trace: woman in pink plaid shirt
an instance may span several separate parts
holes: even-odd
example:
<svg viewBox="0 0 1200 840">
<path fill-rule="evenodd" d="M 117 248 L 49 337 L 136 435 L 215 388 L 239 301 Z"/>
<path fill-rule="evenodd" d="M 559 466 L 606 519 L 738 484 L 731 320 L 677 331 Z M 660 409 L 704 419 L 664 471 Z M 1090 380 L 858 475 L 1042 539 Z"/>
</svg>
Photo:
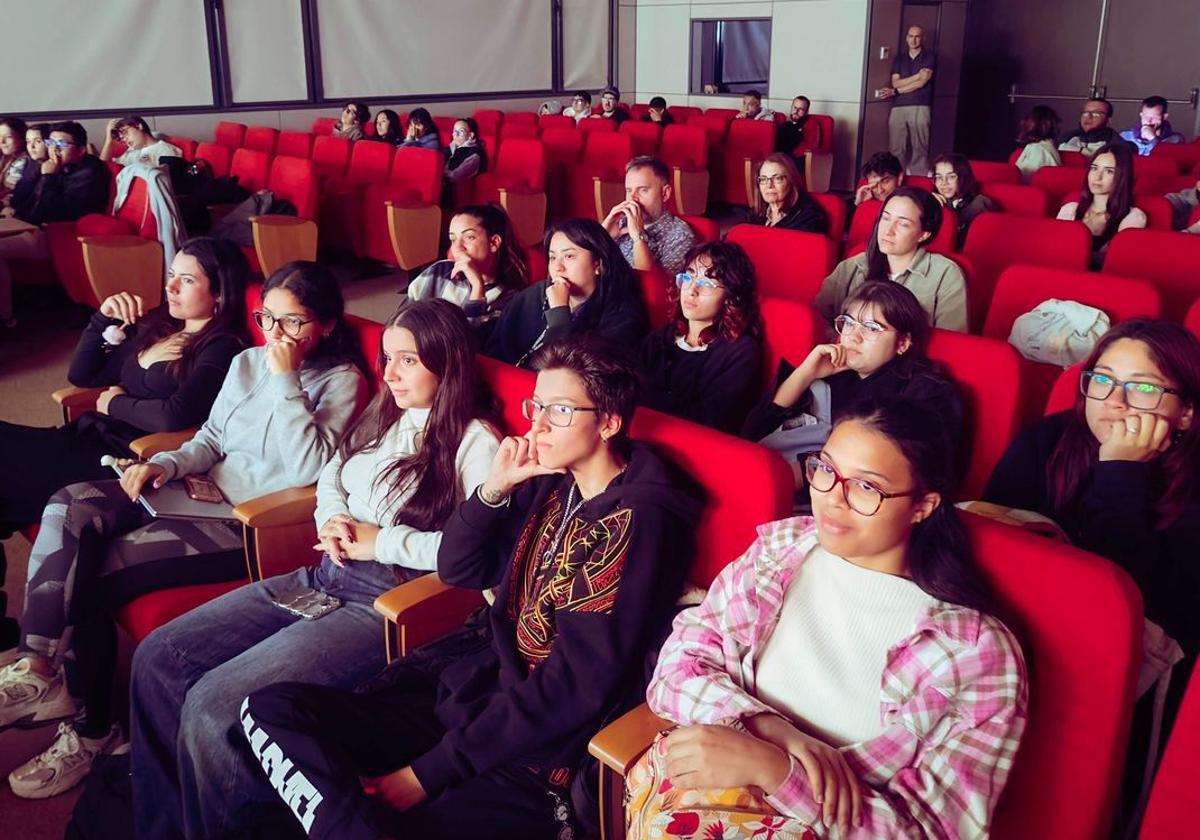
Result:
<svg viewBox="0 0 1200 840">
<path fill-rule="evenodd" d="M 973 564 L 967 534 L 948 501 L 953 487 L 953 452 L 938 417 L 914 401 L 899 399 L 863 403 L 840 419 L 822 451 L 805 459 L 814 515 L 763 525 L 753 546 L 719 575 L 701 604 L 678 615 L 647 694 L 651 709 L 679 726 L 657 741 L 630 774 L 630 837 L 765 838 L 985 838 L 1025 725 L 1028 678 L 1022 654 L 1012 633 L 988 611 L 991 594 Z"/>
</svg>

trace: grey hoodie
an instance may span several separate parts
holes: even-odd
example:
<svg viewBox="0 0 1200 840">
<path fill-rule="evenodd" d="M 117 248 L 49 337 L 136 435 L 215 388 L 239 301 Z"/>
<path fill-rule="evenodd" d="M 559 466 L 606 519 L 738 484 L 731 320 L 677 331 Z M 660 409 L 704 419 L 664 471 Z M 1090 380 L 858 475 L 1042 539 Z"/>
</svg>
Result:
<svg viewBox="0 0 1200 840">
<path fill-rule="evenodd" d="M 265 347 L 253 347 L 235 356 L 208 418 L 194 437 L 177 450 L 153 456 L 149 462 L 165 467 L 168 479 L 207 472 L 233 505 L 279 490 L 313 484 L 335 452 L 340 438 L 367 398 L 367 384 L 362 373 L 349 363 L 318 371 L 304 366 L 300 371 L 273 375 L 267 366 Z"/>
</svg>

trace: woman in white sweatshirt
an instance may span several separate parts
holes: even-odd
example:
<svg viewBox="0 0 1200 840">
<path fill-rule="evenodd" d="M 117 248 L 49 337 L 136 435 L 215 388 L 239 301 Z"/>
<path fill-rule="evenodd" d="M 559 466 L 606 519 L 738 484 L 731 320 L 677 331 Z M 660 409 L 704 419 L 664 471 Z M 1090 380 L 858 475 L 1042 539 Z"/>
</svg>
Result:
<svg viewBox="0 0 1200 840">
<path fill-rule="evenodd" d="M 234 506 L 270 492 L 313 483 L 335 452 L 341 437 L 367 398 L 366 363 L 354 332 L 344 321 L 342 296 L 335 276 L 315 263 L 295 262 L 278 269 L 263 286 L 262 306 L 253 313 L 267 344 L 246 350 L 234 357 L 206 422 L 182 448 L 127 467 L 121 479 L 70 484 L 49 498 L 30 558 L 18 658 L 0 671 L 0 726 L 38 726 L 66 719 L 52 748 L 9 774 L 14 793 L 27 798 L 46 798 L 74 786 L 87 772 L 93 759 L 121 741 L 110 702 L 116 659 L 115 610 L 137 597 L 163 588 L 232 580 L 245 575 L 242 526 L 231 519 L 154 518 L 136 501 L 142 492 L 174 479 L 206 475 Z"/>
<path fill-rule="evenodd" d="M 224 836 L 248 825 L 258 805 L 278 801 L 240 734 L 239 705 L 250 692 L 276 682 L 297 680 L 328 686 L 354 688 L 386 665 L 382 620 L 372 609 L 375 598 L 403 581 L 434 569 L 443 525 L 455 507 L 486 478 L 499 441 L 479 401 L 469 324 L 461 308 L 445 300 L 408 302 L 386 323 L 380 355 L 384 387 L 351 430 L 318 482 L 316 519 L 323 556 L 319 565 L 243 587 L 170 622 L 150 635 L 136 652 L 131 683 L 134 807 L 137 836 Z M 299 591 L 313 591 L 312 598 L 331 598 L 340 606 L 315 620 L 302 620 L 276 605 Z"/>
</svg>

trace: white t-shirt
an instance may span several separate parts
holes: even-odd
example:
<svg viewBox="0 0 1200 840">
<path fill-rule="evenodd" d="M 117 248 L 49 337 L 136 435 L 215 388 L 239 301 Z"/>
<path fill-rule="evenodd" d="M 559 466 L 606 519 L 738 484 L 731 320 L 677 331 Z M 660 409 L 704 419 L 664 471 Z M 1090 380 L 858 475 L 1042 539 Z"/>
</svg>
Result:
<svg viewBox="0 0 1200 840">
<path fill-rule="evenodd" d="M 120 156 L 115 158 L 115 162 L 124 166 L 139 162 L 151 166 L 158 167 L 160 157 L 169 156 L 182 157 L 182 152 L 179 148 L 161 139 L 147 145 L 136 149 L 129 148 Z"/>
</svg>

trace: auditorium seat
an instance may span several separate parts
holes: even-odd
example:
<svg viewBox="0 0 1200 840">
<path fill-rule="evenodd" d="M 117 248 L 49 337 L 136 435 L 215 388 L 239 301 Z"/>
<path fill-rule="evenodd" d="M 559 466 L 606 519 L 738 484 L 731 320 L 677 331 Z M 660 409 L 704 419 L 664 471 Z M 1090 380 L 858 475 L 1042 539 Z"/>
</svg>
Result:
<svg viewBox="0 0 1200 840">
<path fill-rule="evenodd" d="M 838 195 L 825 192 L 808 192 L 809 196 L 818 204 L 825 213 L 829 223 L 828 235 L 839 249 L 846 230 L 847 205 L 845 199 Z"/>
<path fill-rule="evenodd" d="M 622 123 L 619 129 L 620 133 L 628 134 L 632 140 L 632 156 L 653 155 L 658 154 L 662 131 L 661 127 L 657 123 L 635 121 L 631 119 Z"/>
<path fill-rule="evenodd" d="M 1188 836 L 1200 826 L 1200 670 L 1194 670 L 1178 712 L 1156 774 L 1138 840 L 1175 840 Z"/>
<path fill-rule="evenodd" d="M 252 225 L 255 247 L 246 251 L 253 271 L 268 276 L 285 263 L 297 260 L 315 260 L 317 256 L 318 175 L 311 160 L 279 156 L 272 161 L 266 188 L 272 192 L 276 199 L 290 201 L 298 210 L 295 216 L 274 214 L 252 217 Z"/>
<path fill-rule="evenodd" d="M 1047 166 L 1039 169 L 1032 175 L 1031 184 L 1040 189 L 1047 195 L 1050 210 L 1049 215 L 1054 216 L 1062 205 L 1078 199 L 1086 179 L 1086 171 L 1071 167 L 1057 167 Z"/>
<path fill-rule="evenodd" d="M 676 280 L 657 267 L 648 270 L 634 269 L 634 273 L 637 278 L 643 301 L 649 320 L 651 330 L 657 330 L 669 323 L 672 313 L 668 295 L 671 286 Z"/>
<path fill-rule="evenodd" d="M 1140 195 L 1135 198 L 1135 207 L 1142 210 L 1147 217 L 1147 227 L 1154 230 L 1172 231 L 1173 211 L 1171 204 L 1161 195 Z"/>
<path fill-rule="evenodd" d="M 771 296 L 810 304 L 818 293 L 825 278 L 831 273 L 837 262 L 836 247 L 830 238 L 823 235 L 749 224 L 738 224 L 728 232 L 727 241 L 734 242 L 745 249 L 755 269 L 759 295 L 763 297 Z"/>
<path fill-rule="evenodd" d="M 1020 172 L 1015 165 L 1005 162 L 974 160 L 969 160 L 968 163 L 972 172 L 976 179 L 981 185 L 989 183 L 1020 184 Z"/>
<path fill-rule="evenodd" d="M 1080 392 L 1080 375 L 1083 369 L 1082 363 L 1067 368 L 1058 374 L 1047 399 L 1044 415 L 1047 416 L 1072 409 Z"/>
<path fill-rule="evenodd" d="M 932 194 L 936 193 L 936 189 L 933 181 L 929 176 L 913 175 L 906 175 L 904 181 L 904 186 L 911 187 L 924 190 Z"/>
<path fill-rule="evenodd" d="M 663 129 L 659 154 L 660 159 L 671 169 L 673 192 L 668 208 L 677 214 L 700 215 L 707 210 L 710 177 L 708 169 L 708 138 L 703 129 L 696 126 L 670 124 Z"/>
<path fill-rule="evenodd" d="M 505 111 L 503 124 L 526 124 L 537 125 L 539 117 L 536 113 L 529 111 Z"/>
<path fill-rule="evenodd" d="M 822 321 L 816 310 L 806 303 L 789 299 L 760 295 L 760 309 L 763 325 L 763 361 L 762 394 L 773 396 L 782 362 L 786 361 L 792 368 L 798 367 L 806 358 L 814 346 L 825 341 L 825 335 L 831 326 Z"/>
<path fill-rule="evenodd" d="M 195 160 L 203 160 L 209 164 L 215 177 L 226 177 L 229 173 L 231 159 L 233 150 L 228 147 L 208 142 L 200 142 L 196 147 Z"/>
<path fill-rule="evenodd" d="M 1181 320 L 1188 308 L 1200 295 L 1200 236 L 1185 233 L 1143 229 L 1128 229 L 1120 232 L 1111 240 L 1102 270 L 1104 273 L 1143 278 L 1156 285 L 1163 299 L 1163 310 L 1165 317 Z"/>
<path fill-rule="evenodd" d="M 672 105 L 667 108 L 668 114 L 672 117 L 676 124 L 686 124 L 693 116 L 702 114 L 702 109 L 694 106 L 678 105 Z"/>
<path fill-rule="evenodd" d="M 536 123 L 530 121 L 529 125 L 535 126 L 535 131 L 542 132 L 552 129 L 567 129 L 576 130 L 577 126 L 574 118 L 560 114 L 547 114 L 537 117 Z M 511 124 L 511 119 L 504 124 L 508 125 Z"/>
<path fill-rule="evenodd" d="M 217 123 L 214 128 L 214 142 L 232 149 L 236 149 L 242 147 L 247 128 L 245 124 L 222 121 Z"/>
<path fill-rule="evenodd" d="M 361 195 L 361 254 L 387 264 L 396 264 L 407 270 L 419 267 L 438 258 L 438 245 L 441 234 L 442 214 L 438 206 L 441 194 L 444 159 L 440 152 L 429 149 L 406 147 L 396 149 L 387 183 L 368 185 Z"/>
<path fill-rule="evenodd" d="M 722 119 L 729 123 L 733 123 L 740 113 L 740 109 L 713 107 L 707 108 L 703 112 L 706 117 Z M 755 122 L 750 119 L 745 122 Z"/>
<path fill-rule="evenodd" d="M 679 217 L 687 223 L 696 237 L 696 243 L 720 241 L 721 237 L 720 225 L 715 221 L 701 216 L 683 215 Z"/>
<path fill-rule="evenodd" d="M 1189 308 L 1185 317 L 1184 322 L 1185 326 L 1195 335 L 1200 339 L 1200 297 Z"/>
<path fill-rule="evenodd" d="M 729 121 L 719 117 L 714 117 L 698 113 L 689 117 L 686 124 L 690 126 L 697 126 L 704 130 L 707 138 L 710 154 L 723 147 L 729 127 Z"/>
<path fill-rule="evenodd" d="M 459 118 L 455 116 L 438 115 L 434 115 L 433 119 L 436 127 L 443 147 L 448 146 L 451 138 L 454 125 Z"/>
<path fill-rule="evenodd" d="M 511 139 L 537 139 L 539 135 L 539 125 L 531 123 L 505 121 L 500 128 L 499 138 L 501 143 Z M 574 122 L 568 118 L 564 118 L 571 122 Z"/>
<path fill-rule="evenodd" d="M 644 117 L 649 116 L 649 105 L 646 103 L 636 103 L 631 106 L 629 113 L 632 120 L 642 121 Z"/>
<path fill-rule="evenodd" d="M 488 171 L 475 178 L 475 202 L 496 201 L 504 206 L 513 224 L 521 246 L 528 246 L 541 241 L 546 219 L 546 159 L 544 146 L 539 140 L 525 139 L 512 139 L 502 141 L 496 160 L 490 162 Z"/>
<path fill-rule="evenodd" d="M 271 156 L 264 152 L 243 148 L 239 148 L 234 151 L 230 167 L 230 175 L 238 178 L 239 185 L 252 192 L 265 188 L 270 168 Z"/>
<path fill-rule="evenodd" d="M 1060 150 L 1059 155 L 1064 167 L 1080 169 L 1086 169 L 1090 162 L 1090 158 L 1082 153 L 1077 151 L 1066 151 Z M 1017 150 L 1014 154 L 1019 158 L 1020 150 Z M 1016 162 L 1014 158 L 1009 162 Z"/>
<path fill-rule="evenodd" d="M 351 141 L 344 138 L 317 135 L 313 144 L 311 158 L 318 173 L 322 178 L 333 177 L 341 177 L 346 172 L 351 152 Z"/>
<path fill-rule="evenodd" d="M 541 135 L 546 157 L 546 187 L 549 219 L 555 220 L 567 217 L 569 204 L 567 192 L 567 184 L 568 174 L 578 162 L 586 135 L 572 128 L 552 128 L 544 130 Z"/>
<path fill-rule="evenodd" d="M 274 156 L 280 132 L 274 128 L 266 126 L 252 126 L 247 128 L 241 147 L 264 152 Z"/>
<path fill-rule="evenodd" d="M 184 160 L 191 161 L 195 159 L 198 145 L 197 141 L 186 137 L 176 137 L 172 136 L 167 138 L 169 143 L 179 148 Z"/>
<path fill-rule="evenodd" d="M 285 131 L 280 133 L 276 148 L 279 155 L 309 159 L 312 155 L 312 149 L 315 135 L 309 132 L 291 131 Z"/>
<path fill-rule="evenodd" d="M 859 251 L 865 249 L 883 207 L 883 203 L 875 199 L 868 199 L 856 207 L 846 239 L 846 257 L 852 256 Z M 954 212 L 947 207 L 942 206 L 942 223 L 934 237 L 926 242 L 925 247 L 928 251 L 945 255 L 954 251 L 957 226 Z"/>
<path fill-rule="evenodd" d="M 597 117 L 593 115 L 577 122 L 577 129 L 586 133 L 617 133 L 617 125 L 614 121 Z"/>
<path fill-rule="evenodd" d="M 614 205 L 624 200 L 625 166 L 632 156 L 632 139 L 629 135 L 614 132 L 594 132 L 586 134 L 582 154 L 578 162 L 567 174 L 568 214 L 574 217 L 602 219 Z"/>
<path fill-rule="evenodd" d="M 322 184 L 323 191 L 333 191 L 352 188 L 360 188 L 372 184 L 386 183 L 392 166 L 393 157 L 396 150 L 390 144 L 381 142 L 353 143 L 348 165 L 344 175 L 340 177 L 331 177 Z"/>
<path fill-rule="evenodd" d="M 1170 162 L 1175 165 L 1177 174 L 1190 174 L 1195 167 L 1200 164 L 1200 142 L 1194 141 L 1190 143 L 1169 144 L 1161 143 L 1153 148 L 1150 158 Z"/>
<path fill-rule="evenodd" d="M 1002 271 L 1010 265 L 1025 264 L 1064 269 L 1087 270 L 1091 252 L 1091 235 L 1083 223 L 1031 218 L 1007 213 L 983 213 L 975 219 L 968 231 L 962 251 L 975 268 L 970 292 L 972 328 L 977 329 L 982 324 L 993 289 Z"/>
<path fill-rule="evenodd" d="M 476 109 L 473 116 L 479 128 L 481 135 L 497 135 L 502 124 L 504 117 L 503 112 L 497 109 Z"/>
<path fill-rule="evenodd" d="M 317 136 L 331 136 L 333 131 L 340 121 L 336 118 L 326 117 L 319 117 L 314 119 L 310 129 L 311 133 Z"/>
<path fill-rule="evenodd" d="M 1010 183 L 993 182 L 981 184 L 981 193 L 994 201 L 998 211 L 1037 218 L 1044 218 L 1050 215 L 1047 196 L 1040 188 L 1029 185 Z M 1055 204 L 1053 209 L 1056 214 L 1059 205 Z"/>
<path fill-rule="evenodd" d="M 1097 308 L 1108 314 L 1112 326 L 1137 316 L 1160 317 L 1161 303 L 1157 290 L 1147 281 L 1098 274 L 1087 271 L 1054 269 L 1016 264 L 1007 268 L 1002 272 L 994 290 L 982 334 L 987 337 L 1007 342 L 1015 319 L 1049 299 L 1069 300 Z M 1022 415 L 1031 420 L 1041 414 L 1051 389 L 1061 371 L 1059 367 L 1022 358 L 1021 363 L 1025 393 Z"/>
<path fill-rule="evenodd" d="M 721 164 L 718 177 L 718 199 L 733 205 L 753 206 L 757 188 L 755 180 L 758 167 L 764 158 L 774 151 L 775 127 L 773 123 L 755 120 L 734 120 L 730 126 L 724 145 L 720 153 Z"/>
</svg>

